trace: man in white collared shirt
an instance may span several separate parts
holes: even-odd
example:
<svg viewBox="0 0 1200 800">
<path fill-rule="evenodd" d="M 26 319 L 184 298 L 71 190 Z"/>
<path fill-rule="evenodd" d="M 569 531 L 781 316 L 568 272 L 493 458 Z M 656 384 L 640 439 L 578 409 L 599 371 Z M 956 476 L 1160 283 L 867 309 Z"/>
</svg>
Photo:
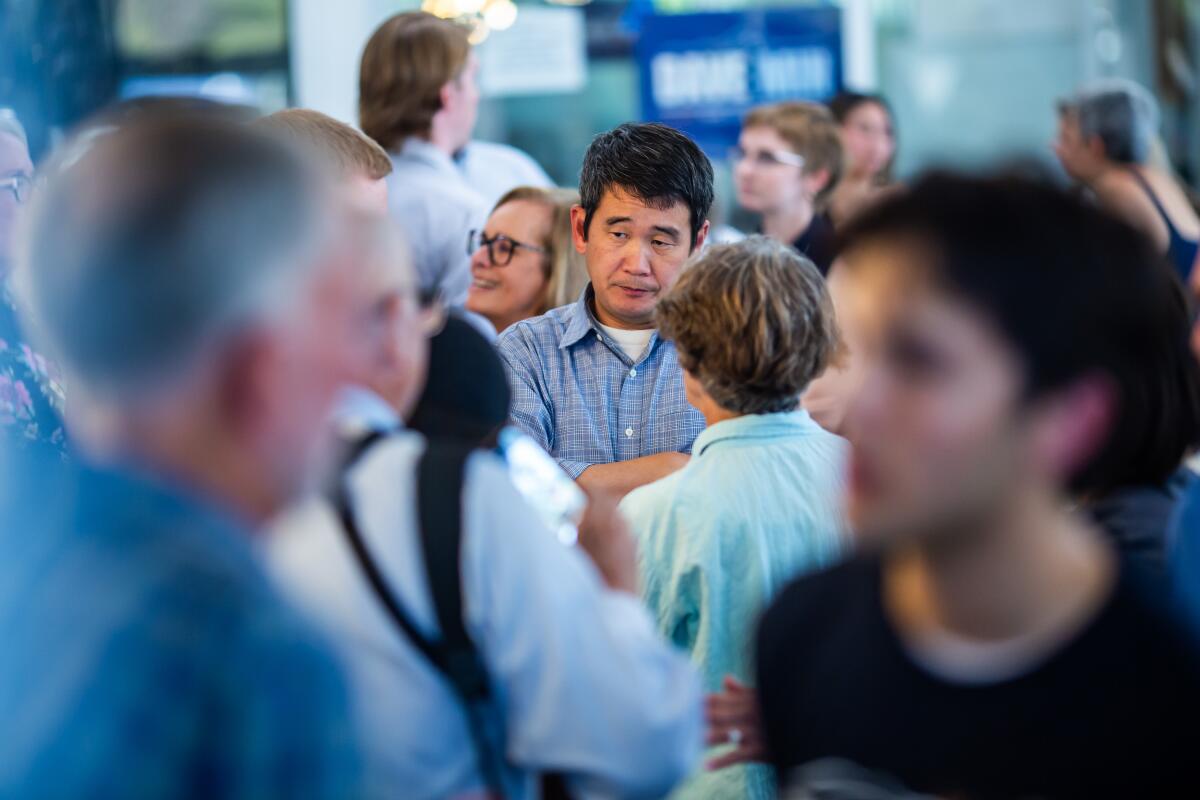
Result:
<svg viewBox="0 0 1200 800">
<path fill-rule="evenodd" d="M 476 78 L 478 66 L 464 27 L 423 12 L 406 12 L 391 17 L 375 31 L 364 50 L 360 71 L 360 123 L 363 130 L 390 152 L 395 168 L 389 180 L 390 212 L 408 233 L 422 292 L 438 291 L 449 305 L 463 305 L 470 279 L 467 239 L 471 229 L 481 229 L 492 207 L 502 194 L 519 185 L 551 185 L 548 176 L 526 155 L 506 145 L 471 141 L 480 99 Z"/>
<path fill-rule="evenodd" d="M 687 659 L 660 639 L 637 596 L 635 553 L 630 535 L 611 504 L 599 503 L 581 525 L 579 547 L 565 547 L 515 489 L 503 457 L 481 451 L 470 457 L 464 469 L 460 566 L 464 626 L 483 663 L 492 692 L 489 721 L 502 732 L 503 785 L 508 798 L 536 797 L 538 772 L 562 773 L 579 796 L 663 796 L 692 769 L 702 750 L 701 687 Z M 389 617 L 359 564 L 332 503 L 320 498 L 292 510 L 277 521 L 265 545 L 275 574 L 288 596 L 323 625 L 339 649 L 348 672 L 369 761 L 370 797 L 456 798 L 481 791 L 485 786 L 465 710 L 450 684 Z M 417 433 L 398 430 L 373 446 L 345 473 L 345 495 L 354 512 L 362 539 L 392 592 L 424 637 L 437 638 L 439 628 L 424 567 L 417 509 L 417 472 L 427 442 Z M 358 241 L 377 248 L 360 254 L 370 262 L 346 266 L 361 277 L 359 299 L 364 309 L 392 308 L 389 324 L 380 325 L 364 310 L 360 342 L 372 370 L 339 411 L 342 430 L 396 429 L 423 382 L 425 341 L 418 328 L 413 274 L 393 239 L 364 230 Z"/>
</svg>

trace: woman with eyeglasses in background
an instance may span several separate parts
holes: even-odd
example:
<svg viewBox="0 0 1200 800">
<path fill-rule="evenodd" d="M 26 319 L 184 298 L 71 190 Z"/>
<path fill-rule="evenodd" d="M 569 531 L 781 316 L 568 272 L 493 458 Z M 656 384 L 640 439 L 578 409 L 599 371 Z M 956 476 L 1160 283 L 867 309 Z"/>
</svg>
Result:
<svg viewBox="0 0 1200 800">
<path fill-rule="evenodd" d="M 583 256 L 575 250 L 571 239 L 570 210 L 580 199 L 573 190 L 519 187 L 510 191 L 499 200 L 482 231 L 471 231 L 468 243 L 472 276 L 466 304 L 467 309 L 486 318 L 500 332 L 520 321 L 576 300 L 589 280 Z"/>
<path fill-rule="evenodd" d="M 882 95 L 846 91 L 836 95 L 827 104 L 839 127 L 845 154 L 845 169 L 841 180 L 830 197 L 829 210 L 834 224 L 840 226 L 873 201 L 892 184 L 892 168 L 896 151 L 896 138 L 894 117 L 890 106 Z"/>
<path fill-rule="evenodd" d="M 785 102 L 753 108 L 745 117 L 737 146 L 731 153 L 738 203 L 745 209 L 760 215 L 760 233 L 791 246 L 814 263 L 823 275 L 827 273 L 834 256 L 834 228 L 826 212 L 828 200 L 842 173 L 843 150 L 836 123 L 828 109 L 817 104 L 804 102 Z"/>
</svg>

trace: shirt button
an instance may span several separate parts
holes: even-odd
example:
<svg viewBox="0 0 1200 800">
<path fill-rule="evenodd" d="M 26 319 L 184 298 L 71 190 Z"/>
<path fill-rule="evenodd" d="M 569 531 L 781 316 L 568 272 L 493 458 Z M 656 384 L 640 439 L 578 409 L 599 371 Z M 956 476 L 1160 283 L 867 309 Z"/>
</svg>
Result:
<svg viewBox="0 0 1200 800">
<path fill-rule="evenodd" d="M 629 373 L 630 378 L 631 377 L 636 377 L 637 373 L 637 372 L 636 368 L 632 368 Z"/>
<path fill-rule="evenodd" d="M 634 432 L 632 428 L 630 427 L 625 430 L 625 434 L 627 438 L 631 438 L 632 437 Z"/>
</svg>

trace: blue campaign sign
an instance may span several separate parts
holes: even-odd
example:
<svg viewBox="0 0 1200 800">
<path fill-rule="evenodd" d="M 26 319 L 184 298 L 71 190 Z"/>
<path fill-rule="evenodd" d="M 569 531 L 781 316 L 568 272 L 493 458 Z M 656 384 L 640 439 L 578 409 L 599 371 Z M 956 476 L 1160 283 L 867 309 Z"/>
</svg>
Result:
<svg viewBox="0 0 1200 800">
<path fill-rule="evenodd" d="M 825 100 L 842 87 L 841 11 L 833 6 L 795 9 L 767 9 L 734 13 L 642 16 L 636 54 L 639 62 L 643 120 L 664 122 L 687 132 L 711 155 L 723 155 L 725 149 L 736 142 L 742 116 L 753 105 L 786 100 Z"/>
</svg>

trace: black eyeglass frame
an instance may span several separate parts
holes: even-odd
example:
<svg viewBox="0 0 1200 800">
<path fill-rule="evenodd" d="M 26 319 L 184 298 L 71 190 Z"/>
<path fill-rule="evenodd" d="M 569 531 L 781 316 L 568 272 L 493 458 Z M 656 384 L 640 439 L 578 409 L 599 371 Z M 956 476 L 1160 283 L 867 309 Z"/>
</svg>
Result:
<svg viewBox="0 0 1200 800">
<path fill-rule="evenodd" d="M 486 247 L 490 263 L 495 267 L 503 267 L 509 265 L 517 250 L 522 248 L 537 253 L 547 253 L 545 248 L 520 242 L 503 234 L 499 234 L 489 239 L 483 231 L 474 229 L 469 232 L 467 243 L 467 254 L 472 256 L 479 247 Z M 502 261 L 497 259 L 495 245 L 505 241 L 509 246 L 506 257 Z"/>
</svg>

